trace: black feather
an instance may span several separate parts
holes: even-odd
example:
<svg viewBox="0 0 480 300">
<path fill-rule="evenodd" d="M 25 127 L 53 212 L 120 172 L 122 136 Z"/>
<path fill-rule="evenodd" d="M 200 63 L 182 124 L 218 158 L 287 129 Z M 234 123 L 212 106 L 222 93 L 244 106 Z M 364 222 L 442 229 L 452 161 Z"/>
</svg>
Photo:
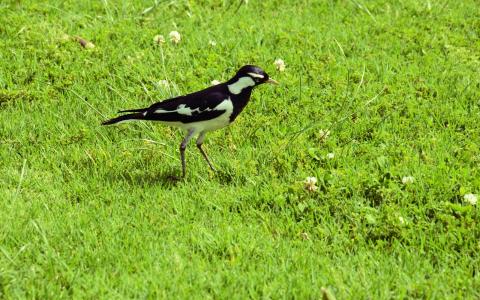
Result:
<svg viewBox="0 0 480 300">
<path fill-rule="evenodd" d="M 124 115 L 108 120 L 103 122 L 102 125 L 111 125 L 122 121 L 131 120 L 139 120 L 144 119 L 144 117 L 142 113 L 137 113 L 133 114 Z"/>
<path fill-rule="evenodd" d="M 123 113 L 138 112 L 142 112 L 146 110 L 143 108 L 139 109 L 131 109 L 118 111 L 118 113 Z"/>
</svg>

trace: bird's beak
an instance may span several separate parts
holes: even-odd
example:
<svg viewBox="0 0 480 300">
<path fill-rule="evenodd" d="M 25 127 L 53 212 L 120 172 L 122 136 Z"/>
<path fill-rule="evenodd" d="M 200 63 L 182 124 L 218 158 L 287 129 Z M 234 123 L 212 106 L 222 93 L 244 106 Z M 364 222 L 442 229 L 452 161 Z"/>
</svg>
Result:
<svg viewBox="0 0 480 300">
<path fill-rule="evenodd" d="M 275 84 L 273 85 L 277 85 L 280 83 L 275 80 L 270 78 L 266 81 L 266 83 Z"/>
</svg>

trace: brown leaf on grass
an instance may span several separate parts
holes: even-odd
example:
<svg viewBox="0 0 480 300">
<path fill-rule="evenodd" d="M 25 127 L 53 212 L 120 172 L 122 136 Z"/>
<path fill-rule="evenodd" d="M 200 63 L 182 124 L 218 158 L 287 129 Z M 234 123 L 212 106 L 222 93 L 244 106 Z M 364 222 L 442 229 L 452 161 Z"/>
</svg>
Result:
<svg viewBox="0 0 480 300">
<path fill-rule="evenodd" d="M 90 49 L 94 48 L 96 46 L 93 43 L 85 39 L 78 36 L 75 37 L 75 38 L 80 44 L 83 48 Z"/>
<path fill-rule="evenodd" d="M 322 296 L 322 300 L 336 300 L 335 296 L 333 294 L 328 288 L 322 287 L 321 288 Z"/>
</svg>

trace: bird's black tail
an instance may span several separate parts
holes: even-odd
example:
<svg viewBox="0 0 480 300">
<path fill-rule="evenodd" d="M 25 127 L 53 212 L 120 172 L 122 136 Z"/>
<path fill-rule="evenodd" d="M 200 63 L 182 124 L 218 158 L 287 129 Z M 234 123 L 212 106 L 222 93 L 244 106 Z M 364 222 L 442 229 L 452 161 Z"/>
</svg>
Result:
<svg viewBox="0 0 480 300">
<path fill-rule="evenodd" d="M 137 112 L 141 112 L 145 111 L 145 108 L 140 108 L 142 109 L 131 109 L 118 111 L 118 113 L 124 113 Z"/>
<path fill-rule="evenodd" d="M 143 113 L 132 113 L 134 114 L 129 114 L 120 116 L 103 122 L 102 125 L 110 125 L 126 121 L 133 120 L 140 120 L 144 119 L 144 117 Z"/>
</svg>

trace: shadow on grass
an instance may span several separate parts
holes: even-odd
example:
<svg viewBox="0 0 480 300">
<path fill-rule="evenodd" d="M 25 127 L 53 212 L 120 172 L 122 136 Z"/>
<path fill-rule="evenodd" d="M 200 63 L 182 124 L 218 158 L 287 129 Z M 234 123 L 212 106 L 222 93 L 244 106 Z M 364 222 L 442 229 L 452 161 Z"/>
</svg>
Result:
<svg viewBox="0 0 480 300">
<path fill-rule="evenodd" d="M 139 168 L 120 170 L 111 170 L 105 175 L 111 182 L 122 182 L 134 186 L 157 186 L 168 189 L 174 188 L 183 184 L 200 180 L 206 183 L 209 182 L 217 182 L 223 185 L 234 185 L 238 176 L 232 169 L 218 169 L 214 172 L 208 171 L 208 175 L 204 174 L 204 172 L 197 172 L 197 170 L 187 170 L 186 178 L 182 178 L 180 169 L 173 167 L 159 171 L 151 170 L 147 170 Z M 243 182 L 247 179 L 243 176 L 240 176 Z"/>
<path fill-rule="evenodd" d="M 216 181 L 223 185 L 232 185 L 235 178 L 235 174 L 230 170 L 219 170 L 217 169 L 214 174 L 214 179 L 215 177 Z"/>
<path fill-rule="evenodd" d="M 133 172 L 126 170 L 124 172 L 115 174 L 108 175 L 112 181 L 122 181 L 129 184 L 137 186 L 157 186 L 169 189 L 173 188 L 183 183 L 184 179 L 180 176 L 180 172 L 176 169 L 171 169 L 158 172 L 149 171 L 141 172 Z"/>
</svg>

